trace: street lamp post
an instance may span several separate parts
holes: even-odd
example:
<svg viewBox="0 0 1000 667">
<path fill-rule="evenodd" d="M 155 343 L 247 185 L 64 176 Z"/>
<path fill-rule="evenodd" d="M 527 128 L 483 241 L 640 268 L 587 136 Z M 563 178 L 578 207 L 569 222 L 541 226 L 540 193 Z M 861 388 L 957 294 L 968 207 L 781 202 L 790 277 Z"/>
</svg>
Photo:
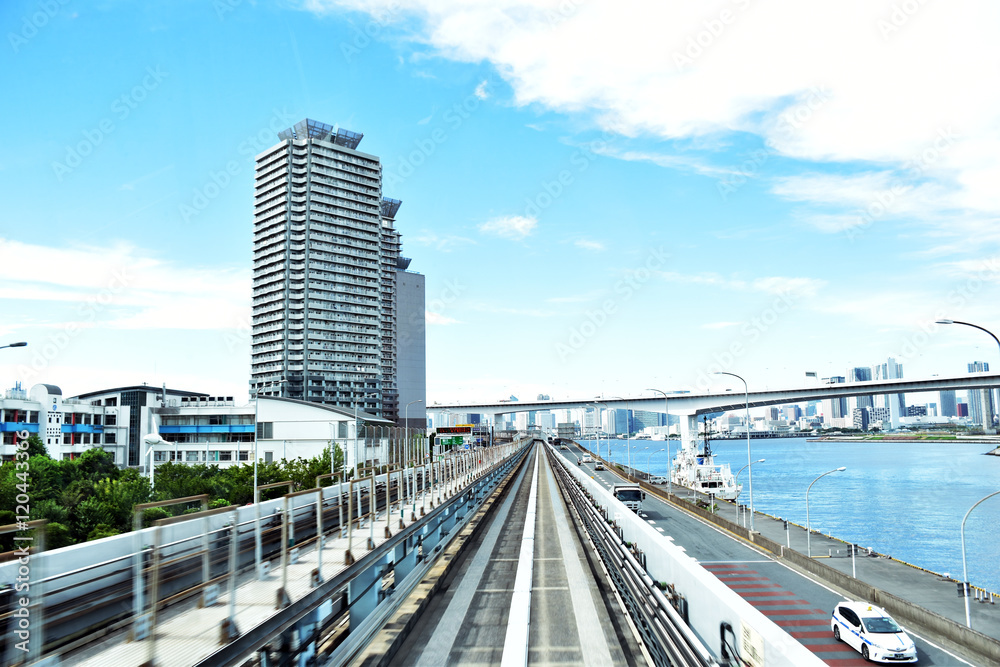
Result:
<svg viewBox="0 0 1000 667">
<path fill-rule="evenodd" d="M 736 500 L 737 507 L 739 507 L 738 497 L 740 496 L 741 488 L 738 483 L 739 476 L 742 472 L 744 470 L 751 467 L 754 463 L 761 463 L 765 462 L 765 459 L 760 459 L 747 464 L 740 468 L 735 477 L 735 481 L 737 485 Z"/>
<path fill-rule="evenodd" d="M 597 453 L 599 457 L 601 456 L 600 447 L 600 430 L 601 426 L 599 422 L 596 426 L 597 430 Z M 595 409 L 596 411 L 596 406 L 602 406 L 605 410 L 609 409 L 605 403 L 594 401 Z M 608 440 L 608 455 L 607 459 L 610 465 L 611 460 L 610 453 L 610 437 Z M 595 416 L 599 418 L 594 421 L 600 422 L 600 414 L 599 412 Z"/>
<path fill-rule="evenodd" d="M 666 426 L 667 430 L 666 437 L 666 449 L 668 456 L 668 497 L 672 496 L 672 461 L 670 453 L 670 426 L 667 393 L 661 390 L 653 388 L 650 388 L 646 390 L 658 392 L 664 396 L 664 407 L 666 419 Z"/>
<path fill-rule="evenodd" d="M 0 349 L 10 348 L 17 347 L 24 347 L 28 345 L 28 343 L 24 341 L 20 341 L 22 342 L 17 342 L 11 343 L 7 345 L 0 346 Z"/>
<path fill-rule="evenodd" d="M 629 401 L 621 397 L 609 397 L 615 399 L 624 401 L 626 406 L 626 435 L 627 461 L 630 478 L 633 471 L 631 464 L 631 442 L 630 437 L 631 425 L 629 417 Z"/>
<path fill-rule="evenodd" d="M 807 489 L 806 498 L 807 522 L 807 556 L 811 558 L 811 527 L 809 509 L 809 493 L 813 484 L 820 479 L 825 476 L 836 472 L 840 472 L 846 470 L 846 467 L 840 467 L 836 469 L 828 471 L 820 475 L 812 481 Z"/>
<path fill-rule="evenodd" d="M 963 518 L 961 526 L 961 543 L 963 571 L 963 596 L 965 599 L 965 611 L 967 627 L 971 628 L 971 620 L 969 604 L 969 584 L 967 570 L 965 540 L 965 524 L 968 517 L 972 510 L 990 497 L 1000 494 L 999 490 L 984 497 L 977 502 L 968 510 Z"/>
<path fill-rule="evenodd" d="M 982 331 L 986 333 L 994 339 L 1000 348 L 1000 339 L 990 331 L 978 325 L 966 322 L 947 319 L 940 319 L 935 322 L 939 324 L 956 324 L 968 326 Z M 988 424 L 985 423 L 987 419 L 984 409 L 984 433 L 990 433 L 988 429 L 992 429 L 992 423 Z M 992 394 L 992 389 L 986 389 L 985 391 Z M 989 415 L 988 419 L 992 420 L 992 415 Z"/>
<path fill-rule="evenodd" d="M 647 475 L 651 477 L 651 472 L 650 461 L 651 457 L 654 453 L 658 453 L 666 450 L 665 448 L 661 448 L 661 449 L 651 452 L 647 455 Z"/>
<path fill-rule="evenodd" d="M 751 423 L 750 419 L 748 389 L 748 385 L 745 379 L 735 373 L 727 372 L 717 372 L 713 374 L 720 374 L 735 377 L 741 380 L 745 386 L 746 414 L 747 454 L 748 458 L 748 467 L 752 459 L 751 455 L 750 434 Z M 750 526 L 749 530 L 753 533 L 754 527 L 754 506 L 752 476 L 752 467 L 749 468 L 748 475 L 748 480 L 750 500 Z"/>
</svg>

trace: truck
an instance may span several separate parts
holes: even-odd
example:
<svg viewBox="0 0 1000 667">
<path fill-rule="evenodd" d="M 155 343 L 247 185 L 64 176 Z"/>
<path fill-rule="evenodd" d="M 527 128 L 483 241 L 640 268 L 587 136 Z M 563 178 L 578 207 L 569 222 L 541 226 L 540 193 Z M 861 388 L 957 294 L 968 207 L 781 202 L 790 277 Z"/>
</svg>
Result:
<svg viewBox="0 0 1000 667">
<path fill-rule="evenodd" d="M 638 513 L 642 502 L 645 498 L 645 494 L 638 484 L 620 484 L 613 487 L 613 493 L 615 497 L 630 509 Z"/>
</svg>

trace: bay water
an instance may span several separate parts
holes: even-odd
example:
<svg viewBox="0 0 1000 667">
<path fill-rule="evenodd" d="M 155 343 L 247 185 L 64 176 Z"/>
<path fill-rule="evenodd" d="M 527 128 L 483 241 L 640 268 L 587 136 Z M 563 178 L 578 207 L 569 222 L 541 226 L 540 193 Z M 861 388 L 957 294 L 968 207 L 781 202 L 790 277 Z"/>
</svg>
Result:
<svg viewBox="0 0 1000 667">
<path fill-rule="evenodd" d="M 945 442 L 941 443 L 868 441 L 859 442 L 809 441 L 805 438 L 751 439 L 751 460 L 766 459 L 753 465 L 753 497 L 755 510 L 806 525 L 806 487 L 822 473 L 843 466 L 847 470 L 826 475 L 813 486 L 809 496 L 809 511 L 812 528 L 917 566 L 962 580 L 961 525 L 964 514 L 980 499 L 1000 489 L 1000 457 L 984 455 L 991 447 L 983 443 Z M 980 504 L 969 516 L 965 526 L 966 552 L 969 580 L 975 585 L 1000 594 L 1000 494 Z M 632 466 L 655 475 L 666 475 L 669 467 L 665 441 L 632 440 Z M 717 464 L 729 463 L 734 474 L 748 462 L 746 440 L 718 440 L 710 443 Z M 612 462 L 627 463 L 626 440 L 610 440 Z M 739 480 L 743 487 L 740 502 L 749 504 L 748 475 L 744 469 Z M 675 456 L 680 443 L 676 439 L 669 442 L 671 455 Z M 601 439 L 601 454 L 607 458 L 608 440 Z M 594 451 L 596 441 L 579 441 Z"/>
</svg>

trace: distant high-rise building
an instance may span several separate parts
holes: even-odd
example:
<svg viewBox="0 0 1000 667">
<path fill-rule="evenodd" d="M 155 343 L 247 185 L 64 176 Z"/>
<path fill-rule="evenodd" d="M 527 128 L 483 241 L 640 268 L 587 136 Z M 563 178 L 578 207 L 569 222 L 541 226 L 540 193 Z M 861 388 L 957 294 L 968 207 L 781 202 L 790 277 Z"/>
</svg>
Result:
<svg viewBox="0 0 1000 667">
<path fill-rule="evenodd" d="M 363 135 L 307 119 L 278 134 L 279 142 L 256 157 L 254 223 L 253 317 L 251 349 L 251 391 L 364 410 L 394 420 L 399 420 L 397 314 L 399 274 L 409 263 L 400 259 L 400 237 L 393 223 L 401 201 L 382 197 L 382 173 L 379 158 L 356 150 Z M 416 355 L 420 344 L 409 350 Z"/>
<path fill-rule="evenodd" d="M 969 405 L 964 402 L 958 402 L 956 406 L 957 417 L 969 417 Z"/>
<path fill-rule="evenodd" d="M 870 367 L 854 367 L 848 371 L 847 380 L 848 383 L 872 381 L 872 371 Z M 855 408 L 869 408 L 874 407 L 873 395 L 861 395 L 850 399 L 852 410 Z"/>
<path fill-rule="evenodd" d="M 957 416 L 956 398 L 956 394 L 954 390 L 943 390 L 939 392 L 940 396 L 940 415 L 944 417 L 952 417 Z"/>
<path fill-rule="evenodd" d="M 992 429 L 993 424 L 994 406 L 992 389 L 975 389 L 968 391 L 969 416 L 972 423 Z M 968 373 L 984 373 L 989 371 L 989 363 L 981 361 L 968 363 Z"/>
<path fill-rule="evenodd" d="M 852 412 L 854 428 L 864 431 L 869 430 L 869 421 L 870 419 L 869 408 L 854 408 Z"/>
<path fill-rule="evenodd" d="M 880 396 L 881 407 L 888 408 L 890 416 L 888 421 L 893 429 L 899 425 L 899 418 L 906 415 L 905 394 L 898 393 L 896 394 L 885 394 Z M 902 365 L 895 362 L 894 358 L 889 357 L 886 363 L 878 364 L 873 367 L 875 380 L 884 380 L 903 379 Z"/>
<path fill-rule="evenodd" d="M 846 397 L 840 397 L 842 398 L 826 399 L 822 401 L 824 416 L 828 419 L 836 419 L 848 417 L 848 401 Z M 846 379 L 844 376 L 834 376 L 820 380 L 822 384 L 836 384 L 845 383 Z"/>
</svg>

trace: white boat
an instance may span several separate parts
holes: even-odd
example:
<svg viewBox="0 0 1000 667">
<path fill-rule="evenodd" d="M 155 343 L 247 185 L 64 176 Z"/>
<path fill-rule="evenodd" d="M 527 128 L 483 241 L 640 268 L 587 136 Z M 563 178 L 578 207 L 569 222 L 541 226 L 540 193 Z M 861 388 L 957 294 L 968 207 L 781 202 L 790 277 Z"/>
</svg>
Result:
<svg viewBox="0 0 1000 667">
<path fill-rule="evenodd" d="M 674 459 L 670 472 L 672 484 L 689 488 L 704 494 L 713 494 L 716 498 L 731 500 L 736 498 L 740 489 L 728 464 L 715 464 L 707 439 L 700 448 L 694 440 L 685 443 Z"/>
<path fill-rule="evenodd" d="M 652 440 L 652 436 L 648 434 L 644 433 L 641 433 L 636 435 L 633 439 L 636 440 Z"/>
</svg>

